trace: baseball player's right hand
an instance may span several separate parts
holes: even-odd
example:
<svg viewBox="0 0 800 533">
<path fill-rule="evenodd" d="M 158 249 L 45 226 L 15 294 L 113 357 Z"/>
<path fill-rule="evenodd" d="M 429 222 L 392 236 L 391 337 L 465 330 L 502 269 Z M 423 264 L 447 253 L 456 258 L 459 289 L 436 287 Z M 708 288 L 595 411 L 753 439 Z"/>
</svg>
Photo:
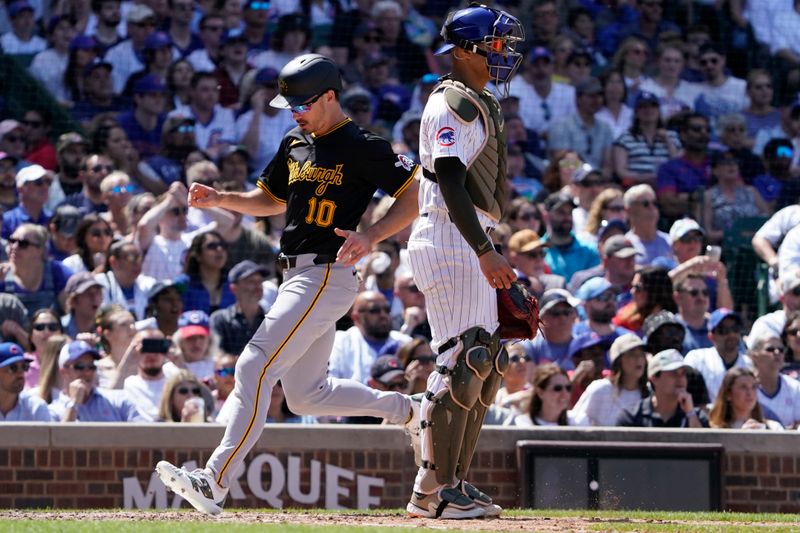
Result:
<svg viewBox="0 0 800 533">
<path fill-rule="evenodd" d="M 492 288 L 510 288 L 512 282 L 516 280 L 517 276 L 505 258 L 494 249 L 478 257 L 481 270 Z"/>
<path fill-rule="evenodd" d="M 193 183 L 188 194 L 188 203 L 190 207 L 205 208 L 209 208 L 218 207 L 221 198 L 215 189 L 199 183 Z"/>
</svg>

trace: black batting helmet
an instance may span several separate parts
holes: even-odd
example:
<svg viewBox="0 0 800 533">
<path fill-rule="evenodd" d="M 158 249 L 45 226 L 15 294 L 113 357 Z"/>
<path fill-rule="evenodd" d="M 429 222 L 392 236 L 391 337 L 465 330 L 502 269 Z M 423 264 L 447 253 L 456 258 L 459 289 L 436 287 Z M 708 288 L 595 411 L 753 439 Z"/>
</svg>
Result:
<svg viewBox="0 0 800 533">
<path fill-rule="evenodd" d="M 333 60 L 318 54 L 305 54 L 294 59 L 288 63 L 281 69 L 278 80 L 279 93 L 269 104 L 274 107 L 288 109 L 294 106 L 301 105 L 328 90 L 334 90 L 338 92 L 342 91 L 342 82 L 338 65 Z"/>
</svg>

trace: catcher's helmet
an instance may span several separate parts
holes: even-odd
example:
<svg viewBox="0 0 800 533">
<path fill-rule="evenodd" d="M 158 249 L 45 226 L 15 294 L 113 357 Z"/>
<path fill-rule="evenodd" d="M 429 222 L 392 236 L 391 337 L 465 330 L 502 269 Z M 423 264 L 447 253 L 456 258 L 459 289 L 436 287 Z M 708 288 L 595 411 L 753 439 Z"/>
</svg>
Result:
<svg viewBox="0 0 800 533">
<path fill-rule="evenodd" d="M 318 54 L 305 54 L 292 60 L 281 69 L 278 80 L 279 93 L 269 104 L 274 107 L 288 109 L 295 106 L 301 105 L 324 92 L 331 89 L 339 92 L 343 89 L 339 68 L 333 60 Z"/>
<path fill-rule="evenodd" d="M 523 56 L 515 51 L 515 45 L 525 39 L 523 28 L 518 19 L 506 12 L 473 2 L 469 7 L 449 13 L 440 33 L 445 42 L 434 54 L 439 55 L 448 53 L 456 46 L 485 56 L 490 75 L 495 83 L 508 83 L 521 62 Z"/>
</svg>

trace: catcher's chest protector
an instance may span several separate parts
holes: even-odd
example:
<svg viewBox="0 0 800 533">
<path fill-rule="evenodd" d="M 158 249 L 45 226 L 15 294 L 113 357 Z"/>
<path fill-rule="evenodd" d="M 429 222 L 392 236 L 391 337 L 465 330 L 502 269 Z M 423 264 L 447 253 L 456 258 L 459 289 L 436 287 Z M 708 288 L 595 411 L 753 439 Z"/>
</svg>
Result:
<svg viewBox="0 0 800 533">
<path fill-rule="evenodd" d="M 446 103 L 457 118 L 465 123 L 469 123 L 480 117 L 484 126 L 486 134 L 481 148 L 467 167 L 466 188 L 475 206 L 499 221 L 502 217 L 507 196 L 506 161 L 506 136 L 502 111 L 498 102 L 491 92 L 485 89 L 479 94 L 462 83 L 446 78 L 435 90 L 444 91 Z"/>
</svg>

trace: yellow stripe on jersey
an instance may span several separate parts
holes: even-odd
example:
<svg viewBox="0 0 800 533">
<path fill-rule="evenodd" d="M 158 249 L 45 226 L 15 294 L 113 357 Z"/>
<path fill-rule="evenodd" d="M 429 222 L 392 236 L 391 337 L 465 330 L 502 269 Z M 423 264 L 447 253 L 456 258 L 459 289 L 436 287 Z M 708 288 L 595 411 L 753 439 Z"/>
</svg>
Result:
<svg viewBox="0 0 800 533">
<path fill-rule="evenodd" d="M 270 191 L 268 187 L 260 181 L 257 181 L 257 187 L 259 188 L 274 201 L 280 204 L 286 204 L 287 201 L 279 198 L 274 194 Z"/>
<path fill-rule="evenodd" d="M 419 165 L 415 165 L 414 169 L 407 181 L 391 196 L 395 198 L 400 196 L 411 184 L 416 178 L 416 174 L 419 169 Z"/>
<path fill-rule="evenodd" d="M 312 311 L 327 286 L 331 272 L 331 264 L 327 264 L 325 274 L 321 284 L 310 304 L 299 320 L 263 367 L 258 379 L 258 384 L 255 395 L 254 404 L 254 411 L 244 434 L 235 448 L 219 472 L 216 481 L 221 487 L 224 474 L 233 459 L 241 449 L 259 418 L 258 413 L 259 398 L 261 394 L 263 381 L 267 371 Z M 266 419 L 266 415 L 261 417 L 261 425 Z"/>
<path fill-rule="evenodd" d="M 316 139 L 323 137 L 332 133 L 348 123 L 351 122 L 351 118 L 347 118 L 334 126 L 329 130 L 322 134 L 318 134 L 312 133 L 311 136 Z"/>
</svg>

